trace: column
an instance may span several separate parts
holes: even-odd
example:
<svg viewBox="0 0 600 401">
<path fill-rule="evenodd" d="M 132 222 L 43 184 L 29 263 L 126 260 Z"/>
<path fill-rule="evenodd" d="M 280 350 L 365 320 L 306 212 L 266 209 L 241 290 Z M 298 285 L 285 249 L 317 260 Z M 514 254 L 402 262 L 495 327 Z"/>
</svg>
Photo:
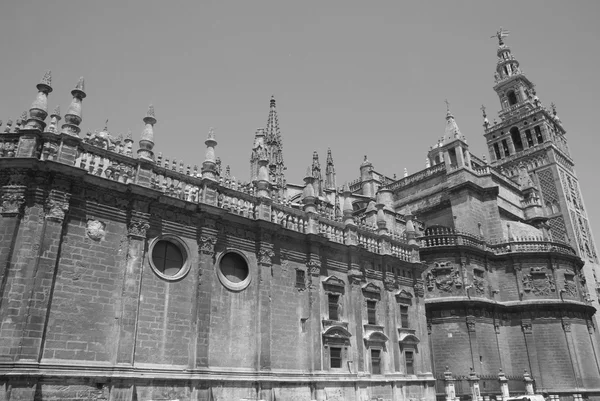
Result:
<svg viewBox="0 0 600 401">
<path fill-rule="evenodd" d="M 117 357 L 117 364 L 133 365 L 134 361 L 136 330 L 138 316 L 140 288 L 143 270 L 147 230 L 150 228 L 149 219 L 150 215 L 146 213 L 148 206 L 148 202 L 134 201 L 132 207 L 128 224 L 128 248 L 125 265 L 125 272 L 123 284 L 121 313 L 119 325 L 119 339 Z"/>
<path fill-rule="evenodd" d="M 311 348 L 308 351 L 313 358 L 312 365 L 312 370 L 318 372 L 324 369 L 323 359 L 324 355 L 323 350 L 322 327 L 321 316 L 321 294 L 323 293 L 320 279 L 321 271 L 320 248 L 317 235 L 307 234 L 309 238 L 307 264 L 307 271 L 308 279 L 310 284 L 308 292 L 309 299 L 310 317 Z"/>
</svg>

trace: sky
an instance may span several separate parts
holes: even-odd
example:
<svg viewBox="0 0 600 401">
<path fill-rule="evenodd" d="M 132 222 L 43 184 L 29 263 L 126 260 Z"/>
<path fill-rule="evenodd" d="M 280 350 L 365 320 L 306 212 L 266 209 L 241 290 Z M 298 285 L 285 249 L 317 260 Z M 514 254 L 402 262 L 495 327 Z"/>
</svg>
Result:
<svg viewBox="0 0 600 401">
<path fill-rule="evenodd" d="M 249 181 L 249 160 L 255 130 L 266 125 L 271 94 L 276 97 L 288 182 L 300 183 L 316 149 L 324 171 L 327 148 L 332 149 L 339 186 L 358 177 L 360 164 L 365 154 L 379 173 L 402 176 L 405 168 L 411 174 L 424 168 L 426 152 L 445 131 L 446 99 L 474 155 L 486 154 L 480 107 L 485 104 L 491 121 L 501 107 L 493 88 L 497 40 L 490 38 L 501 26 L 511 32 L 506 41 L 528 78 L 536 84 L 537 93 L 544 106 L 554 102 L 564 126 L 594 233 L 600 239 L 600 190 L 597 177 L 598 130 L 600 42 L 600 0 L 570 2 L 549 0 L 461 1 L 223 1 L 38 1 L 20 0 L 0 5 L 0 120 L 17 119 L 36 97 L 35 87 L 46 70 L 52 70 L 54 92 L 49 97 L 49 111 L 59 104 L 64 114 L 71 100 L 70 92 L 80 76 L 85 77 L 87 96 L 83 102 L 82 133 L 103 128 L 107 119 L 109 131 L 116 136 L 131 130 L 137 146 L 148 104 L 156 106 L 155 152 L 189 165 L 201 165 L 205 152 L 204 142 L 210 127 L 214 127 L 218 145 L 215 152 L 238 180 Z"/>
</svg>

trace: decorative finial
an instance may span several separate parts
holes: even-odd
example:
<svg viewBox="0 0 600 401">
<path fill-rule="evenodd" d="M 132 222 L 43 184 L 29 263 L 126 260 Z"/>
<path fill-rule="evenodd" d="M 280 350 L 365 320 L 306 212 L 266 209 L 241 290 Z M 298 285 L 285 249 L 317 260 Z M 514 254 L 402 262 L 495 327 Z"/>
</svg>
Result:
<svg viewBox="0 0 600 401">
<path fill-rule="evenodd" d="M 481 111 L 482 109 L 483 117 L 485 118 L 487 117 L 486 112 L 486 108 L 483 104 L 480 109 Z"/>
<path fill-rule="evenodd" d="M 366 163 L 367 159 L 367 155 L 364 155 L 364 160 Z"/>
<path fill-rule="evenodd" d="M 23 123 L 27 120 L 27 115 L 28 115 L 27 111 L 23 111 L 20 118 Z"/>
<path fill-rule="evenodd" d="M 496 34 L 490 37 L 493 38 L 497 38 L 499 43 L 499 46 L 503 46 L 504 44 L 503 38 L 508 36 L 510 32 L 506 30 L 505 30 L 501 27 L 500 26 L 500 30 L 496 32 Z"/>
<path fill-rule="evenodd" d="M 60 113 L 60 107 L 58 104 L 54 109 L 51 115 L 51 116 L 55 116 L 59 118 L 60 118 L 61 114 Z"/>
<path fill-rule="evenodd" d="M 151 104 L 148 109 L 146 116 L 146 117 L 150 117 L 154 118 L 156 117 L 155 114 L 154 106 Z"/>
<path fill-rule="evenodd" d="M 274 95 L 272 95 L 270 101 L 270 106 L 271 108 L 275 108 L 276 106 L 276 101 Z"/>
<path fill-rule="evenodd" d="M 50 70 L 48 70 L 44 75 L 41 80 L 40 83 L 47 86 L 51 87 L 52 79 Z"/>
<path fill-rule="evenodd" d="M 105 124 L 105 126 L 103 130 L 104 132 L 108 132 L 108 123 L 109 119 L 106 119 Z"/>
<path fill-rule="evenodd" d="M 85 86 L 84 77 L 80 77 L 80 78 L 75 88 L 76 89 L 81 90 L 79 91 L 85 92 Z"/>
<path fill-rule="evenodd" d="M 78 136 L 80 131 L 79 125 L 82 120 L 82 100 L 86 97 L 84 79 L 81 76 L 76 86 L 71 92 L 73 98 L 69 107 L 65 115 L 65 122 L 62 126 L 62 132 L 74 136 Z"/>
<path fill-rule="evenodd" d="M 207 140 L 213 140 L 214 142 L 215 138 L 214 129 L 215 128 L 211 127 L 210 126 L 208 135 Z"/>
<path fill-rule="evenodd" d="M 447 99 L 445 99 L 445 101 L 447 109 L 447 113 L 450 113 L 450 108 L 449 103 Z"/>
</svg>

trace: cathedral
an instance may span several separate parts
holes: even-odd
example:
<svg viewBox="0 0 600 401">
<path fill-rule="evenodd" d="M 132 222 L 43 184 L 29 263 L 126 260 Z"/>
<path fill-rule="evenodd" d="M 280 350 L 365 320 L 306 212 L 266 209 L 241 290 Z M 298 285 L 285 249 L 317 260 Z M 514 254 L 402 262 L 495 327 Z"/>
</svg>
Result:
<svg viewBox="0 0 600 401">
<path fill-rule="evenodd" d="M 53 89 L 49 71 L 42 78 L 29 111 L 0 130 L 0 401 L 42 400 L 361 401 L 505 400 L 509 395 L 543 393 L 552 401 L 600 400 L 600 368 L 598 326 L 598 258 L 564 128 L 554 106 L 545 107 L 506 42 L 507 31 L 497 32 L 498 46 L 494 88 L 502 109 L 491 123 L 483 106 L 483 132 L 490 158 L 473 156 L 448 105 L 443 136 L 428 151 L 425 169 L 399 179 L 382 173 L 365 157 L 353 182 L 337 183 L 333 153 L 329 150 L 323 170 L 316 151 L 304 177 L 287 177 L 275 98 L 270 100 L 267 124 L 248 139 L 250 182 L 237 181 L 222 163 L 214 131 L 207 133 L 205 159 L 199 167 L 164 158 L 155 148 L 156 113 L 150 105 L 136 150 L 132 136 L 113 135 L 106 129 L 81 133 L 85 85 L 82 77 L 71 92 L 72 100 L 64 116 L 57 107 L 48 115 L 48 98 Z"/>
</svg>

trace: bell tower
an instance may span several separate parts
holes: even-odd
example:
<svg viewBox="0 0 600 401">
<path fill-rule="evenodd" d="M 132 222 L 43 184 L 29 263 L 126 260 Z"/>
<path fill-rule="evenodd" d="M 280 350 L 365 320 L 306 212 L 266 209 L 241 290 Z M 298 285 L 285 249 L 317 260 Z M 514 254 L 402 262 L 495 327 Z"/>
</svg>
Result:
<svg viewBox="0 0 600 401">
<path fill-rule="evenodd" d="M 597 252 L 575 170 L 574 162 L 570 155 L 567 144 L 566 131 L 556 112 L 556 108 L 553 103 L 550 109 L 543 106 L 536 93 L 534 84 L 525 76 L 518 61 L 504 41 L 509 32 L 501 28 L 493 37 L 498 39 L 497 60 L 494 89 L 500 100 L 501 108 L 498 114 L 500 121 L 489 122 L 485 107 L 482 107 L 484 122 L 484 134 L 488 147 L 492 166 L 497 168 L 505 175 L 517 181 L 520 169 L 525 168 L 531 179 L 538 189 L 553 241 L 568 242 L 585 262 L 583 270 L 585 276 L 579 278 L 588 298 L 596 308 L 600 307 L 598 303 L 597 282 L 600 277 Z"/>
</svg>

